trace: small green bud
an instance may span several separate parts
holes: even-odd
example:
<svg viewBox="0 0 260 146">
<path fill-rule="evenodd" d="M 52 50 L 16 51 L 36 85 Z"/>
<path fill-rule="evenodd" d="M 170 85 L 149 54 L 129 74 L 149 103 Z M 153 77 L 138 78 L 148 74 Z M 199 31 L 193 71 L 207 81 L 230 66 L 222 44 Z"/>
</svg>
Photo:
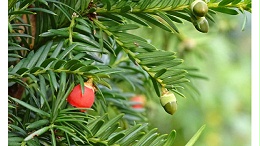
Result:
<svg viewBox="0 0 260 146">
<path fill-rule="evenodd" d="M 166 112 L 172 115 L 176 112 L 177 108 L 177 101 L 175 95 L 171 92 L 167 92 L 163 94 L 160 99 L 161 104 Z"/>
<path fill-rule="evenodd" d="M 163 107 L 166 112 L 172 115 L 177 111 L 177 102 L 170 102 L 168 103 L 164 106 Z"/>
<path fill-rule="evenodd" d="M 208 22 L 205 17 L 200 17 L 200 18 L 196 20 L 195 28 L 199 31 L 203 33 L 207 33 L 209 28 L 209 26 Z"/>
<path fill-rule="evenodd" d="M 194 0 L 196 1 L 192 2 L 190 7 L 193 14 L 198 17 L 203 17 L 207 14 L 208 10 L 208 6 L 207 5 L 204 1 L 200 0 Z"/>
</svg>

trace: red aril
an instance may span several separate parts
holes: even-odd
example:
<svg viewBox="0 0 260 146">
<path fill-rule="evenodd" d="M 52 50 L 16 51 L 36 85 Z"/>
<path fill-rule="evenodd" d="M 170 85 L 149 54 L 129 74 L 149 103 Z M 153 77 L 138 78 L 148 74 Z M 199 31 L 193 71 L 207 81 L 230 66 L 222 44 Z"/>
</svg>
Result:
<svg viewBox="0 0 260 146">
<path fill-rule="evenodd" d="M 130 98 L 130 101 L 134 102 L 131 106 L 135 109 L 137 109 L 144 108 L 145 104 L 146 101 L 144 96 L 140 95 L 136 95 L 136 96 Z"/>
<path fill-rule="evenodd" d="M 88 108 L 92 107 L 93 104 L 95 99 L 95 91 L 92 83 L 92 79 L 91 82 L 89 79 L 89 81 L 84 83 L 84 94 L 82 94 L 82 92 L 80 84 L 76 85 L 71 92 L 68 97 L 67 100 L 72 106 L 79 108 Z M 86 110 L 80 110 L 83 112 Z"/>
</svg>

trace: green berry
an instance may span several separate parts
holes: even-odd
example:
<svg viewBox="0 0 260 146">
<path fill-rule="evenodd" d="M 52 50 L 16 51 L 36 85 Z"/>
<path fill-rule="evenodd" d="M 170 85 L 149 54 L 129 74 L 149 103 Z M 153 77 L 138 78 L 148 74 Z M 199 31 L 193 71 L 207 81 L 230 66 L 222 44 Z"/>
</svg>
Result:
<svg viewBox="0 0 260 146">
<path fill-rule="evenodd" d="M 199 31 L 203 33 L 207 33 L 209 28 L 209 25 L 207 19 L 204 17 L 200 17 L 200 18 L 196 20 L 195 28 Z"/>
<path fill-rule="evenodd" d="M 171 92 L 167 92 L 163 94 L 160 99 L 161 104 L 166 112 L 172 115 L 176 112 L 177 108 L 177 101 L 175 95 Z"/>
<path fill-rule="evenodd" d="M 207 5 L 204 1 L 200 0 L 196 0 L 192 3 L 191 4 L 191 10 L 194 15 L 198 17 L 203 17 L 207 14 L 208 10 L 208 6 Z"/>
</svg>

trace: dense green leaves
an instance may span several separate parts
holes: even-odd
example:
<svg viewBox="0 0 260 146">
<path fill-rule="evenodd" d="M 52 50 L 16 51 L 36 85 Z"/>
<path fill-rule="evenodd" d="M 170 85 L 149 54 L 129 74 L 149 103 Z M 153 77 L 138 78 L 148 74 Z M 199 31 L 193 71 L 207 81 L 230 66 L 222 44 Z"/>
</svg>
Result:
<svg viewBox="0 0 260 146">
<path fill-rule="evenodd" d="M 10 99 L 25 107 L 26 108 L 31 110 L 43 116 L 48 116 L 49 118 L 50 115 L 44 111 L 41 110 L 27 103 L 15 98 L 10 97 Z"/>
<path fill-rule="evenodd" d="M 193 74 L 181 66 L 184 60 L 178 58 L 175 52 L 166 51 L 162 48 L 158 48 L 145 38 L 136 35 L 131 32 L 144 26 L 149 28 L 158 27 L 179 37 L 181 33 L 177 26 L 183 24 L 183 20 L 192 23 L 189 5 L 192 1 L 182 0 L 123 0 L 119 1 L 113 0 L 104 0 L 98 1 L 84 0 L 72 1 L 40 0 L 36 1 L 30 0 L 21 1 L 11 0 L 8 4 L 8 72 L 9 88 L 16 93 L 9 93 L 9 122 L 8 126 L 9 134 L 9 145 L 83 145 L 142 145 L 146 146 L 153 145 L 173 145 L 176 133 L 174 129 L 170 134 L 159 134 L 156 128 L 152 128 L 147 124 L 143 109 L 132 109 L 129 99 L 133 94 L 127 94 L 124 90 L 126 83 L 131 87 L 126 91 L 137 92 L 145 91 L 145 86 L 147 82 L 154 85 L 153 91 L 160 97 L 163 89 L 171 90 L 181 96 L 185 97 L 181 89 L 190 90 L 189 78 L 204 78 L 197 74 Z M 85 82 L 91 78 L 94 82 L 95 90 L 95 104 L 89 109 L 83 108 L 75 108 L 66 102 L 66 99 L 75 85 L 80 84 L 82 88 Z M 231 0 L 224 0 L 220 1 L 211 1 L 207 3 L 210 9 L 206 19 L 214 21 L 212 14 L 219 12 L 231 15 L 237 15 L 239 11 L 251 11 L 251 1 Z M 194 136 L 187 145 L 192 145 L 197 139 L 204 127 L 202 127 Z M 86 112 L 81 112 L 82 109 L 87 110 Z M 15 94 L 19 94 L 19 98 Z"/>
</svg>

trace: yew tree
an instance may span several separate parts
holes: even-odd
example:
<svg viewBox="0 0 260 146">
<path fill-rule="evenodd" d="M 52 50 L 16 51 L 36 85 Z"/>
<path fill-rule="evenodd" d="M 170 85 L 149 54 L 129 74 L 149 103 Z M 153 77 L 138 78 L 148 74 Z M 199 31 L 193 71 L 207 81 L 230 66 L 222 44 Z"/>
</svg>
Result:
<svg viewBox="0 0 260 146">
<path fill-rule="evenodd" d="M 179 132 L 173 129 L 169 134 L 161 134 L 157 132 L 157 128 L 150 126 L 146 116 L 149 111 L 145 106 L 145 102 L 152 98 L 165 110 L 165 114 L 172 116 L 179 110 L 177 100 L 186 96 L 192 90 L 199 91 L 191 80 L 202 78 L 196 70 L 184 64 L 185 58 L 176 52 L 162 48 L 158 48 L 149 40 L 136 34 L 138 30 L 157 28 L 181 39 L 182 34 L 188 34 L 188 31 L 181 31 L 177 28 L 182 25 L 190 25 L 200 33 L 206 34 L 219 22 L 214 19 L 220 13 L 233 16 L 242 14 L 246 11 L 251 13 L 251 0 L 122 0 L 8 0 L 8 7 L 8 138 L 9 145 L 19 146 L 58 145 L 90 145 L 101 146 L 105 145 L 140 146 L 170 146 L 174 145 L 175 134 Z M 202 125 L 186 145 L 192 146 L 206 126 Z M 131 99 L 138 94 L 142 96 L 133 100 Z"/>
</svg>

